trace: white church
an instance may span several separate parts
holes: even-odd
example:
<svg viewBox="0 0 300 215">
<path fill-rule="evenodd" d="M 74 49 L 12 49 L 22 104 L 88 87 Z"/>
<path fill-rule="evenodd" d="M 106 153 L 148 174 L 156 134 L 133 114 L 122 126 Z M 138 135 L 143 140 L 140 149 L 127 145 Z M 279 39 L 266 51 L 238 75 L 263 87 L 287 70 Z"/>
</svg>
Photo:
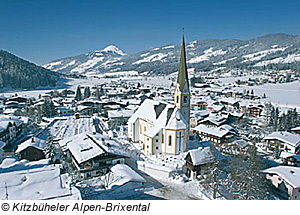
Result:
<svg viewBox="0 0 300 215">
<path fill-rule="evenodd" d="M 128 121 L 128 137 L 134 142 L 138 142 L 142 145 L 146 155 L 151 156 L 160 153 L 171 154 L 175 155 L 184 152 L 189 139 L 190 99 L 190 93 L 187 69 L 184 37 L 183 36 L 181 51 L 179 72 L 178 75 L 176 89 L 174 95 L 174 104 L 170 104 L 162 102 L 146 99 Z"/>
</svg>

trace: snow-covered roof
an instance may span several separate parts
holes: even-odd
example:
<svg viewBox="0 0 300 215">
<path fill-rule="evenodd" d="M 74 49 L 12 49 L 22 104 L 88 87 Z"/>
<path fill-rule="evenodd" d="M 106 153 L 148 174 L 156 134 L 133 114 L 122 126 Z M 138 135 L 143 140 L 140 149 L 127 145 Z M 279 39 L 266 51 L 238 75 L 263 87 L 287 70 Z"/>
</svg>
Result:
<svg viewBox="0 0 300 215">
<path fill-rule="evenodd" d="M 20 144 L 15 152 L 18 153 L 19 153 L 27 148 L 31 146 L 32 147 L 42 150 L 44 150 L 46 146 L 47 141 L 36 137 L 33 137 L 29 139 Z"/>
<path fill-rule="evenodd" d="M 219 102 L 231 105 L 233 105 L 239 102 L 239 100 L 232 98 L 223 98 L 219 100 L 221 101 Z"/>
<path fill-rule="evenodd" d="M 204 148 L 200 147 L 196 149 L 189 150 L 188 153 L 191 157 L 192 162 L 195 166 L 203 164 L 210 163 L 214 161 L 214 157 L 210 149 L 210 147 L 206 147 Z"/>
<path fill-rule="evenodd" d="M 96 144 L 90 137 L 85 134 L 87 133 L 81 133 L 83 134 L 72 136 L 74 137 L 67 138 L 70 140 L 67 144 L 68 149 L 79 164 L 84 162 L 97 156 L 105 153 L 105 151 Z"/>
<path fill-rule="evenodd" d="M 286 131 L 283 131 L 279 132 L 274 132 L 264 138 L 264 140 L 275 140 L 273 139 L 279 140 L 283 142 L 287 143 L 295 147 L 299 144 L 300 144 L 300 136 L 295 134 L 290 133 Z"/>
<path fill-rule="evenodd" d="M 60 144 L 64 150 L 65 146 L 66 147 L 70 150 L 71 153 L 79 164 L 102 154 L 109 153 L 117 155 L 122 156 L 128 157 L 128 155 L 124 152 L 120 150 L 120 146 L 116 141 L 108 139 L 109 138 L 100 134 L 93 135 L 85 132 L 78 135 L 73 136 L 60 141 Z"/>
<path fill-rule="evenodd" d="M 299 161 L 300 161 L 300 156 L 298 153 L 297 155 L 290 152 L 283 151 L 280 153 L 280 157 L 286 159 L 291 157 Z"/>
<path fill-rule="evenodd" d="M 217 115 L 214 115 L 210 114 L 209 117 L 206 118 L 199 122 L 201 125 L 201 123 L 210 122 L 217 126 L 219 126 L 225 123 L 226 123 L 227 119 L 225 117 Z"/>
<path fill-rule="evenodd" d="M 108 113 L 108 117 L 111 118 L 119 118 L 123 117 L 124 118 L 128 118 L 132 116 L 134 112 L 134 110 L 110 110 L 106 113 Z"/>
<path fill-rule="evenodd" d="M 15 122 L 16 126 L 19 126 L 24 123 L 22 120 L 15 116 L 0 115 L 0 131 L 6 130 L 9 124 L 10 123 L 14 124 Z"/>
<path fill-rule="evenodd" d="M 283 166 L 277 166 L 275 167 L 274 167 L 263 170 L 263 173 L 274 174 L 278 175 L 279 176 L 289 184 L 295 188 L 300 188 L 300 169 L 299 167 Z"/>
<path fill-rule="evenodd" d="M 58 166 L 46 166 L 35 168 L 29 167 L 31 168 L 25 168 L 21 170 L 12 170 L 8 172 L 0 173 L 1 182 L 0 185 L 0 196 L 6 196 L 6 189 L 8 192 L 8 200 L 32 200 L 53 199 L 81 200 L 81 196 L 79 191 L 76 187 L 72 187 L 72 195 L 70 195 L 69 187 L 64 187 L 61 180 L 60 174 L 60 170 Z"/>
<path fill-rule="evenodd" d="M 226 128 L 216 127 L 211 127 L 204 125 L 199 125 L 196 127 L 192 129 L 195 130 L 199 132 L 202 132 L 216 136 L 221 138 L 222 137 L 229 133 L 229 130 L 225 129 Z"/>
<path fill-rule="evenodd" d="M 128 166 L 124 164 L 117 164 L 113 166 L 112 165 L 111 170 L 114 175 L 114 181 L 110 186 L 118 185 L 119 186 L 124 184 L 128 182 L 138 182 L 143 183 L 147 181 L 141 176 L 133 170 Z"/>
<path fill-rule="evenodd" d="M 186 129 L 187 127 L 187 123 L 181 113 L 179 109 L 173 105 L 166 103 L 152 100 L 146 99 L 128 121 L 128 122 L 133 123 L 139 118 L 149 122 L 159 129 L 165 127 L 163 128 L 174 129 Z M 154 130 L 147 134 L 151 136 L 152 136 L 154 131 L 157 131 L 157 129 L 151 129 Z"/>
</svg>

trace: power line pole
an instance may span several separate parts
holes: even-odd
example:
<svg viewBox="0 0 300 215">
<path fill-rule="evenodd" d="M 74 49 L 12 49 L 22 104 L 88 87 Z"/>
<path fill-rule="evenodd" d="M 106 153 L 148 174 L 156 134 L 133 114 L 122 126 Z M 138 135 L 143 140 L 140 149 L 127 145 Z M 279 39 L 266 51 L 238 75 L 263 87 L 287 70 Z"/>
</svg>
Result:
<svg viewBox="0 0 300 215">
<path fill-rule="evenodd" d="M 6 200 L 8 200 L 8 195 L 7 182 L 5 182 L 6 196 Z"/>
</svg>

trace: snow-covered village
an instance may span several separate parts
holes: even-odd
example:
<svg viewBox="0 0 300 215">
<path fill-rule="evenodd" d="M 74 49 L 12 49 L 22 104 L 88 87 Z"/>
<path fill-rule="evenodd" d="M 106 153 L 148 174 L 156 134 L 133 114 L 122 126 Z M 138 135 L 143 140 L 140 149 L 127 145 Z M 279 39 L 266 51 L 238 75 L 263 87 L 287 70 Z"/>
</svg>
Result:
<svg viewBox="0 0 300 215">
<path fill-rule="evenodd" d="M 77 200 L 94 199 L 277 199 L 300 199 L 300 124 L 299 75 L 290 70 L 284 70 L 279 73 L 274 71 L 246 70 L 231 70 L 224 74 L 213 71 L 209 74 L 195 73 L 194 69 L 189 67 L 186 57 L 186 46 L 183 34 L 177 72 L 167 75 L 139 74 L 133 71 L 101 75 L 93 75 L 77 78 L 63 78 L 55 88 L 1 93 L 0 138 L 0 195 L 2 200 L 39 200 L 62 199 Z M 110 46 L 105 49 L 106 53 L 120 51 L 114 46 Z"/>
<path fill-rule="evenodd" d="M 181 214 L 190 212 L 223 214 L 227 211 L 232 215 L 255 210 L 260 213 L 296 213 L 295 200 L 300 200 L 300 42 L 299 19 L 300 1 L 231 1 L 166 0 L 152 1 L 91 0 L 85 1 L 71 0 L 65 1 L 16 0 L 1 2 L 0 12 L 0 213 L 25 212 L 25 204 L 35 204 L 38 212 L 51 212 L 52 205 L 56 212 L 73 203 L 78 214 L 105 211 L 104 205 L 108 202 L 110 211 L 149 211 L 153 214 L 172 213 Z M 219 201 L 217 207 L 214 201 L 183 201 L 167 201 L 163 200 L 234 200 L 230 201 Z M 268 200 L 280 200 L 287 205 L 277 204 Z M 261 203 L 263 207 L 252 206 L 250 202 Z M 266 200 L 262 201 L 241 201 L 237 200 Z"/>
</svg>

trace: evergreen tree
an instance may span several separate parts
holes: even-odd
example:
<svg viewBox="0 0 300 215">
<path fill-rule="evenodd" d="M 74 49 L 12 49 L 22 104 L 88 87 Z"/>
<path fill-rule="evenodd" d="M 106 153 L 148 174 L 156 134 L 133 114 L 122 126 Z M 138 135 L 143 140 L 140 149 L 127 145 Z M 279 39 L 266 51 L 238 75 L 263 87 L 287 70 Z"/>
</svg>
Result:
<svg viewBox="0 0 300 215">
<path fill-rule="evenodd" d="M 95 98 L 98 100 L 100 100 L 100 92 L 99 88 L 96 88 L 95 93 Z"/>
<path fill-rule="evenodd" d="M 89 87 L 85 87 L 84 93 L 84 97 L 85 99 L 90 97 L 91 93 L 90 92 L 90 88 Z"/>
<path fill-rule="evenodd" d="M 75 98 L 76 101 L 81 101 L 82 100 L 82 96 L 80 84 L 77 88 Z"/>
<path fill-rule="evenodd" d="M 52 100 L 47 98 L 46 98 L 43 105 L 42 106 L 42 116 L 48 117 L 52 117 L 56 115 L 57 115 L 56 109 Z"/>
<path fill-rule="evenodd" d="M 45 153 L 45 157 L 50 159 L 50 163 L 54 163 L 55 151 L 54 153 L 53 142 L 53 138 L 50 131 L 48 134 L 48 137 L 44 153 Z"/>
</svg>

